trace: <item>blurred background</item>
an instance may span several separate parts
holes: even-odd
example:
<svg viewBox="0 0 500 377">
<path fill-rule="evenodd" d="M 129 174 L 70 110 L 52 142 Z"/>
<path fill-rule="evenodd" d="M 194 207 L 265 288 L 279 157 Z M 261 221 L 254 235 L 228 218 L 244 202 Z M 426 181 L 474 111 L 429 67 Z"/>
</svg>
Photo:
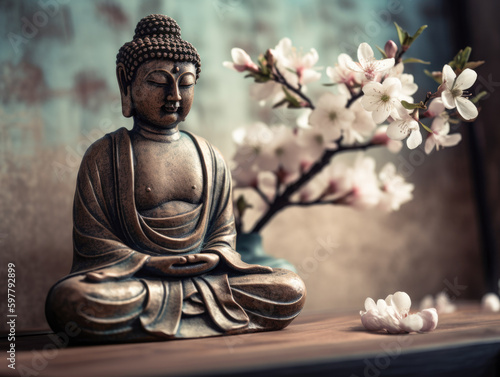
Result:
<svg viewBox="0 0 500 377">
<path fill-rule="evenodd" d="M 279 214 L 262 232 L 267 253 L 292 261 L 307 285 L 308 295 L 305 311 L 358 312 L 367 296 L 381 298 L 400 289 L 409 293 L 416 305 L 423 296 L 446 290 L 452 300 L 477 299 L 493 287 L 498 263 L 496 244 L 500 243 L 499 185 L 500 129 L 495 111 L 500 103 L 500 32 L 496 17 L 500 12 L 498 1 L 374 0 L 141 0 L 88 0 L 0 0 L 0 255 L 1 313 L 6 313 L 6 288 L 7 262 L 16 265 L 16 291 L 17 331 L 48 328 L 44 314 L 44 300 L 51 286 L 70 271 L 72 256 L 72 204 L 78 166 L 87 146 L 106 133 L 123 126 L 131 129 L 131 120 L 122 117 L 115 74 L 115 58 L 119 48 L 133 37 L 135 25 L 142 17 L 154 13 L 165 13 L 178 21 L 184 38 L 197 47 L 202 59 L 202 72 L 196 88 L 195 104 L 183 128 L 203 136 L 219 148 L 229 163 L 234 150 L 231 131 L 259 120 L 272 124 L 295 124 L 289 111 L 260 106 L 248 96 L 251 81 L 221 65 L 230 58 L 231 47 L 241 47 L 254 58 L 286 36 L 305 51 L 316 47 L 320 57 L 318 66 L 333 66 L 341 51 L 354 55 L 360 42 L 383 46 L 388 39 L 397 40 L 394 21 L 413 34 L 422 23 L 430 25 L 407 54 L 432 62 L 431 66 L 413 65 L 406 68 L 419 85 L 418 100 L 434 87 L 433 81 L 421 73 L 424 68 L 440 71 L 461 47 L 473 46 L 471 60 L 487 60 L 479 70 L 474 93 L 484 90 L 489 94 L 478 120 L 461 128 L 464 139 L 457 147 L 427 156 L 419 149 L 394 155 L 384 151 L 368 152 L 376 157 L 379 170 L 386 161 L 393 161 L 407 180 L 415 184 L 415 199 L 393 214 L 334 207 L 293 208 Z M 308 87 L 310 96 L 317 99 L 328 79 L 324 71 L 321 81 Z M 2 322 L 0 332 L 6 332 L 6 324 Z"/>
</svg>

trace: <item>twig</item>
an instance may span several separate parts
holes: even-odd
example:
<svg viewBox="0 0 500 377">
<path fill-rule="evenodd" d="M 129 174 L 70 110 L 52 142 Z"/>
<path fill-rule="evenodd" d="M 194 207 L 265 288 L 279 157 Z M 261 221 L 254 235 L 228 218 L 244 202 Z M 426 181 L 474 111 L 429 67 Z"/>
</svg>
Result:
<svg viewBox="0 0 500 377">
<path fill-rule="evenodd" d="M 345 199 L 354 193 L 351 191 L 341 197 L 334 199 L 328 200 L 324 200 L 318 199 L 313 201 L 307 202 L 290 202 L 289 205 L 292 206 L 304 206 L 325 205 L 331 205 L 346 204 Z"/>
<path fill-rule="evenodd" d="M 297 180 L 286 187 L 282 194 L 278 195 L 270 205 L 267 212 L 259 219 L 251 231 L 252 232 L 260 232 L 263 227 L 279 212 L 286 207 L 295 204 L 290 201 L 290 197 L 322 170 L 331 160 L 333 156 L 339 153 L 344 152 L 358 150 L 365 150 L 376 145 L 369 142 L 368 143 L 349 146 L 340 146 L 336 149 L 329 149 L 325 151 L 319 161 L 318 161 L 306 172 L 300 176 Z M 336 141 L 340 144 L 341 138 Z"/>
<path fill-rule="evenodd" d="M 361 89 L 359 92 L 355 94 L 351 94 L 351 98 L 347 101 L 346 108 L 349 108 L 356 100 L 364 95 L 363 91 Z"/>
<path fill-rule="evenodd" d="M 307 107 L 308 107 L 314 110 L 316 108 L 315 107 L 310 99 L 304 94 L 303 94 L 301 90 L 302 86 L 301 87 L 300 83 L 298 88 L 293 87 L 284 77 L 279 70 L 275 64 L 274 68 L 276 73 L 277 74 L 273 75 L 275 81 L 280 84 L 285 86 L 288 89 L 295 93 L 299 96 L 305 101 L 306 101 L 308 105 Z"/>
<path fill-rule="evenodd" d="M 267 205 L 271 205 L 271 203 L 269 199 L 262 191 L 258 186 L 253 186 L 253 187 L 255 190 Z"/>
</svg>

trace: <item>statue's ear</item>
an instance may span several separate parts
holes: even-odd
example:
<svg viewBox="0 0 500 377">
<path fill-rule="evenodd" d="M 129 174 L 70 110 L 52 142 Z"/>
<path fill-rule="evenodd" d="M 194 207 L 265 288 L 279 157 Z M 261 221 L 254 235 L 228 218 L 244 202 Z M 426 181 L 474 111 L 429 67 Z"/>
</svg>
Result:
<svg viewBox="0 0 500 377">
<path fill-rule="evenodd" d="M 131 89 L 131 84 L 127 79 L 127 75 L 125 67 L 122 63 L 118 63 L 116 70 L 117 78 L 120 90 L 121 95 L 122 109 L 122 113 L 126 118 L 130 117 L 134 115 L 134 111 L 132 102 Z"/>
</svg>

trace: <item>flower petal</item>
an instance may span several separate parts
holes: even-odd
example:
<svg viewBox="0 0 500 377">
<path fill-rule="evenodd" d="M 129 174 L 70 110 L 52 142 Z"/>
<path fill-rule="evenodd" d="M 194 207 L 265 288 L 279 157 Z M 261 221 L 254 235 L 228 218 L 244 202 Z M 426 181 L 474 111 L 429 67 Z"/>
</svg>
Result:
<svg viewBox="0 0 500 377">
<path fill-rule="evenodd" d="M 363 107 L 366 111 L 374 111 L 381 105 L 379 104 L 380 100 L 379 97 L 377 97 L 369 95 L 364 95 L 366 96 L 363 96 L 360 102 Z"/>
<path fill-rule="evenodd" d="M 456 76 L 455 72 L 453 70 L 449 65 L 445 64 L 443 68 L 442 75 L 442 80 L 445 85 L 448 89 L 452 89 Z"/>
<path fill-rule="evenodd" d="M 375 62 L 375 70 L 379 72 L 381 72 L 386 71 L 390 69 L 394 66 L 395 62 L 394 58 L 390 58 L 388 59 L 383 59 Z"/>
<path fill-rule="evenodd" d="M 458 134 L 447 135 L 445 139 L 443 140 L 442 145 L 444 147 L 449 147 L 457 145 L 461 140 L 462 139 L 462 135 L 457 133 Z"/>
<path fill-rule="evenodd" d="M 223 65 L 224 67 L 237 71 L 239 71 L 236 68 L 234 63 L 233 62 L 225 61 L 224 60 Z"/>
<path fill-rule="evenodd" d="M 435 137 L 434 139 L 433 135 L 429 135 L 426 140 L 425 145 L 425 153 L 428 154 L 433 150 L 436 144 Z"/>
<path fill-rule="evenodd" d="M 423 321 L 423 325 L 419 331 L 422 332 L 427 332 L 432 331 L 437 327 L 438 321 L 438 314 L 435 308 L 428 308 L 430 309 L 425 309 L 420 312 L 416 314 L 421 317 Z"/>
<path fill-rule="evenodd" d="M 395 140 L 402 140 L 408 136 L 408 132 L 404 130 L 402 126 L 404 122 L 405 121 L 399 120 L 391 122 L 387 129 L 387 135 L 390 139 Z"/>
<path fill-rule="evenodd" d="M 377 310 L 377 306 L 375 302 L 372 298 L 368 297 L 369 298 L 366 298 L 364 306 L 365 306 L 365 309 L 367 312 L 371 310 Z"/>
<path fill-rule="evenodd" d="M 455 101 L 459 114 L 466 120 L 470 120 L 476 118 L 478 115 L 478 111 L 476 107 L 471 101 L 466 98 L 462 97 L 457 97 L 456 96 Z"/>
<path fill-rule="evenodd" d="M 402 86 L 402 84 L 399 78 L 394 77 L 390 77 L 383 81 L 383 86 L 385 93 L 391 97 L 397 97 L 399 94 L 401 90 Z"/>
<path fill-rule="evenodd" d="M 378 312 L 382 315 L 386 312 L 387 308 L 387 304 L 384 300 L 380 299 L 378 300 L 377 301 L 377 308 Z"/>
<path fill-rule="evenodd" d="M 321 72 L 317 72 L 312 69 L 305 69 L 301 72 L 300 79 L 300 83 L 304 85 L 308 84 L 315 81 L 319 80 L 321 76 Z"/>
<path fill-rule="evenodd" d="M 343 53 L 341 53 L 338 57 L 338 62 L 339 66 L 343 68 L 347 67 L 347 63 L 349 62 L 353 62 L 352 58 L 347 54 Z"/>
<path fill-rule="evenodd" d="M 431 125 L 431 130 L 438 134 L 448 134 L 449 132 L 449 123 L 444 118 L 440 117 L 436 117 L 433 121 Z"/>
<path fill-rule="evenodd" d="M 371 310 L 361 315 L 361 320 L 362 324 L 367 330 L 372 331 L 377 331 L 382 330 L 382 326 L 380 322 L 380 319 L 379 314 Z"/>
<path fill-rule="evenodd" d="M 250 57 L 243 49 L 239 48 L 233 48 L 231 51 L 231 55 L 233 60 L 235 64 L 240 65 L 246 65 L 246 64 L 251 62 L 251 58 Z"/>
<path fill-rule="evenodd" d="M 404 315 L 408 313 L 410 309 L 411 305 L 411 301 L 410 297 L 407 293 L 399 291 L 393 295 L 392 300 L 392 306 L 396 309 L 398 313 Z"/>
<path fill-rule="evenodd" d="M 428 109 L 427 111 L 429 112 L 431 117 L 434 117 L 442 113 L 445 109 L 445 107 L 441 98 L 437 98 L 433 99 L 428 107 Z"/>
<path fill-rule="evenodd" d="M 329 78 L 333 81 L 335 82 L 336 76 L 337 78 L 335 67 L 330 67 L 329 65 L 326 69 L 326 73 Z"/>
<path fill-rule="evenodd" d="M 483 311 L 492 312 L 496 312 L 500 311 L 500 300 L 498 295 L 494 293 L 488 293 L 483 296 L 481 303 L 481 308 Z"/>
<path fill-rule="evenodd" d="M 416 314 L 411 314 L 406 317 L 401 319 L 400 322 L 400 327 L 403 331 L 410 332 L 420 332 L 424 325 L 424 321 L 422 317 L 420 315 Z"/>
<path fill-rule="evenodd" d="M 414 149 L 418 147 L 422 142 L 422 136 L 419 130 L 412 130 L 408 139 L 407 140 L 407 145 L 409 149 Z"/>
<path fill-rule="evenodd" d="M 467 68 L 457 77 L 457 78 L 455 82 L 454 88 L 465 90 L 469 88 L 473 85 L 477 78 L 477 74 L 474 70 Z"/>
<path fill-rule="evenodd" d="M 310 52 L 306 53 L 303 58 L 302 61 L 305 67 L 310 68 L 314 66 L 318 60 L 319 58 L 319 56 L 316 50 L 317 49 L 311 48 Z"/>
<path fill-rule="evenodd" d="M 364 42 L 359 45 L 357 52 L 358 59 L 359 63 L 363 66 L 368 62 L 374 59 L 374 53 L 372 49 L 368 43 Z"/>
<path fill-rule="evenodd" d="M 370 95 L 380 97 L 382 94 L 384 89 L 382 84 L 381 83 L 372 81 L 364 85 L 362 89 L 364 95 Z"/>
<path fill-rule="evenodd" d="M 448 109 L 452 109 L 456 107 L 456 106 L 453 95 L 452 95 L 451 91 L 447 90 L 446 90 L 442 92 L 441 98 L 445 107 Z"/>
<path fill-rule="evenodd" d="M 363 68 L 359 65 L 361 64 L 351 61 L 347 61 L 346 63 L 346 67 L 353 71 L 358 72 L 364 72 Z"/>
<path fill-rule="evenodd" d="M 389 116 L 391 112 L 392 108 L 389 106 L 384 105 L 380 105 L 372 112 L 372 116 L 374 121 L 378 124 L 379 124 L 385 121 Z"/>
</svg>

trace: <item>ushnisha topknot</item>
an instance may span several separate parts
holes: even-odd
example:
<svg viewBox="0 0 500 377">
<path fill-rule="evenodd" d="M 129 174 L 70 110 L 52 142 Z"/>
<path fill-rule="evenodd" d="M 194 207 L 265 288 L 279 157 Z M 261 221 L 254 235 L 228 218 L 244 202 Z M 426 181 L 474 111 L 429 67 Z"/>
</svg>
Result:
<svg viewBox="0 0 500 377">
<path fill-rule="evenodd" d="M 155 59 L 163 59 L 180 62 L 190 62 L 194 64 L 196 68 L 196 79 L 198 79 L 201 70 L 200 58 L 198 52 L 189 42 L 185 41 L 181 37 L 181 32 L 180 28 L 175 20 L 165 15 L 154 14 L 146 17 L 140 20 L 136 27 L 133 40 L 124 44 L 120 49 L 117 55 L 116 64 L 122 63 L 125 67 L 127 75 L 127 80 L 131 82 L 138 67 L 144 62 Z"/>
</svg>

